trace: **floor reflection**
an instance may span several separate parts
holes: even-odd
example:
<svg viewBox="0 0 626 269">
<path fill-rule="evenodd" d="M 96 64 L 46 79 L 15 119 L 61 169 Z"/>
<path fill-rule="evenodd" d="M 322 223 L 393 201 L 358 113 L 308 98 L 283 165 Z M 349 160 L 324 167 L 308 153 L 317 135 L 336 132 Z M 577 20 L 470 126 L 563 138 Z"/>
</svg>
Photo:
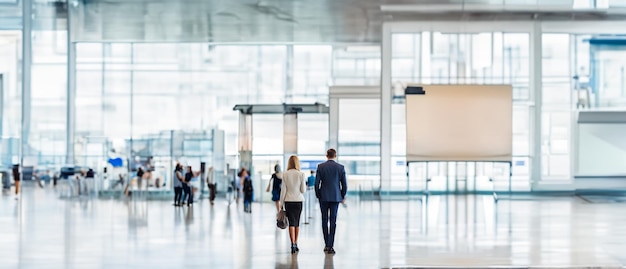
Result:
<svg viewBox="0 0 626 269">
<path fill-rule="evenodd" d="M 325 255 L 324 262 L 324 269 L 334 269 L 334 255 Z"/>
<path fill-rule="evenodd" d="M 298 255 L 290 254 L 288 232 L 275 227 L 275 206 L 269 203 L 254 203 L 252 215 L 243 213 L 241 207 L 218 199 L 212 207 L 205 199 L 189 207 L 173 207 L 170 201 L 152 201 L 135 197 L 125 200 L 84 198 L 62 200 L 52 189 L 26 188 L 19 201 L 8 195 L 0 196 L 0 268 L 182 268 L 366 268 L 400 266 L 526 266 L 619 265 L 626 260 L 626 229 L 626 207 L 618 203 L 593 203 L 574 197 L 518 196 L 495 202 L 491 196 L 466 196 L 394 197 L 384 200 L 360 201 L 350 196 L 349 206 L 339 208 L 335 256 L 323 254 L 319 209 L 313 208 L 309 224 L 301 224 Z"/>
<path fill-rule="evenodd" d="M 276 269 L 299 269 L 298 258 L 298 254 L 294 254 L 289 256 L 286 261 L 277 262 L 275 268 Z"/>
</svg>

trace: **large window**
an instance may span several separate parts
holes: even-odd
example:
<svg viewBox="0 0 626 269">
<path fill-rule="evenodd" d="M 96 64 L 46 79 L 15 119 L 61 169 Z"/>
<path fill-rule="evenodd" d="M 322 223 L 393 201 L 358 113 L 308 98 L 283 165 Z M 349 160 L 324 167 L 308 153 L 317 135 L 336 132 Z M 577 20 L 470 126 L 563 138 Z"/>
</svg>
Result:
<svg viewBox="0 0 626 269">
<path fill-rule="evenodd" d="M 128 154 L 128 138 L 139 139 L 171 130 L 198 132 L 218 128 L 225 130 L 226 151 L 227 159 L 233 167 L 237 166 L 237 131 L 238 113 L 232 110 L 235 104 L 328 103 L 328 88 L 333 82 L 334 50 L 332 46 L 318 45 L 213 45 L 202 43 L 77 43 L 77 143 L 95 137 L 103 137 L 111 142 L 111 146 L 117 153 Z M 324 155 L 328 130 L 323 136 L 304 133 L 300 143 L 302 153 Z M 260 140 L 255 142 L 255 154 L 282 154 L 282 144 L 266 143 Z M 323 119 L 316 116 L 302 116 L 299 122 L 304 131 L 328 121 L 326 114 Z M 282 128 L 255 121 L 255 135 L 268 130 L 268 140 L 275 133 L 282 135 Z M 364 77 L 379 72 L 379 65 L 372 61 L 360 75 Z M 85 154 L 77 150 L 76 155 Z"/>
<path fill-rule="evenodd" d="M 389 191 L 406 190 L 405 135 L 406 129 L 403 87 L 407 83 L 440 84 L 512 84 L 513 88 L 513 189 L 520 190 L 528 190 L 530 186 L 530 138 L 532 105 L 529 88 L 529 68 L 530 64 L 529 53 L 529 33 L 513 33 L 491 32 L 468 34 L 429 32 L 419 33 L 397 33 L 392 35 L 392 60 L 391 72 L 393 87 L 391 142 L 392 159 L 383 161 L 390 162 L 392 174 Z"/>
</svg>

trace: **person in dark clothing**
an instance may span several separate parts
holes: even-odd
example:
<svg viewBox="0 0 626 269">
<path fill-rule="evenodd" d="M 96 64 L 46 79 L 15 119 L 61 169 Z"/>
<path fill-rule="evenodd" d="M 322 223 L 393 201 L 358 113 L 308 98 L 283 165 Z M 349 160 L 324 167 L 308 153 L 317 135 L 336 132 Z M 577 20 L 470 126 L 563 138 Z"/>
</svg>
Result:
<svg viewBox="0 0 626 269">
<path fill-rule="evenodd" d="M 95 177 L 95 173 L 93 169 L 91 168 L 89 168 L 86 174 L 86 178 L 93 178 Z"/>
<path fill-rule="evenodd" d="M 19 196 L 20 182 L 20 176 L 19 165 L 13 165 L 12 169 L 12 173 L 14 181 L 15 189 L 15 199 L 17 200 Z"/>
<path fill-rule="evenodd" d="M 144 173 L 145 173 L 143 168 L 141 167 L 140 166 L 137 170 L 136 174 L 137 182 L 138 189 L 141 190 L 142 186 Z"/>
<path fill-rule="evenodd" d="M 244 212 L 251 213 L 251 205 L 253 197 L 253 186 L 251 178 L 249 176 L 244 179 L 243 187 L 244 199 Z"/>
<path fill-rule="evenodd" d="M 275 202 L 276 208 L 278 213 L 280 210 L 280 205 L 279 203 L 282 184 L 282 177 L 280 169 L 280 167 L 277 163 L 274 167 L 274 169 L 275 173 L 273 173 L 267 187 L 266 191 L 269 192 L 271 186 L 271 192 L 272 196 L 271 200 Z"/>
<path fill-rule="evenodd" d="M 83 182 L 84 182 L 84 188 L 86 195 L 89 195 L 89 190 L 90 186 L 94 186 L 95 184 L 95 173 L 93 169 L 89 168 L 87 172 L 85 174 Z"/>
<path fill-rule="evenodd" d="M 182 174 L 183 170 L 183 168 L 181 164 L 177 163 L 173 174 L 172 185 L 173 183 L 175 195 L 174 200 L 174 206 L 181 206 L 182 204 L 182 197 L 184 182 L 184 178 Z"/>
<path fill-rule="evenodd" d="M 344 166 L 336 162 L 336 158 L 337 154 L 336 150 L 331 148 L 327 152 L 327 161 L 318 165 L 316 177 L 314 185 L 315 193 L 319 201 L 321 213 L 323 236 L 325 243 L 324 251 L 328 254 L 335 254 L 334 245 L 338 207 L 339 203 L 343 203 L 347 192 L 347 180 Z"/>
<path fill-rule="evenodd" d="M 195 172 L 193 171 L 191 166 L 187 166 L 187 171 L 184 176 L 183 189 L 184 194 L 183 196 L 183 200 L 187 198 L 187 206 L 191 206 L 193 202 L 193 192 L 191 184 L 191 182 L 193 178 L 198 176 L 200 172 Z"/>
</svg>

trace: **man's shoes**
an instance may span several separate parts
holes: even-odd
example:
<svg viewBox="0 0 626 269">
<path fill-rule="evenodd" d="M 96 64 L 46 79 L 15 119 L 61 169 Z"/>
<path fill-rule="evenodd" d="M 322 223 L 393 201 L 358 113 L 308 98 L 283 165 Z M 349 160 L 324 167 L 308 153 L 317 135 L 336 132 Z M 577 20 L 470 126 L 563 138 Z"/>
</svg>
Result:
<svg viewBox="0 0 626 269">
<path fill-rule="evenodd" d="M 326 253 L 328 252 L 330 248 L 329 247 L 325 247 L 323 251 Z"/>
<path fill-rule="evenodd" d="M 329 248 L 327 252 L 325 253 L 332 255 L 334 255 L 336 253 L 334 249 L 335 248 Z"/>
</svg>

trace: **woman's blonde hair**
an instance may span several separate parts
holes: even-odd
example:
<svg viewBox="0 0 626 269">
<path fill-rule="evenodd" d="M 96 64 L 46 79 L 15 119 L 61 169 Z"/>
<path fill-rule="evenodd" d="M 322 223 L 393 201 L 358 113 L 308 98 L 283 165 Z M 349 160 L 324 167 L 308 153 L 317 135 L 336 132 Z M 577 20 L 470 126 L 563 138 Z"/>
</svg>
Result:
<svg viewBox="0 0 626 269">
<path fill-rule="evenodd" d="M 293 155 L 289 157 L 288 164 L 287 170 L 288 169 L 295 169 L 299 171 L 300 169 L 300 162 L 297 156 Z"/>
</svg>

